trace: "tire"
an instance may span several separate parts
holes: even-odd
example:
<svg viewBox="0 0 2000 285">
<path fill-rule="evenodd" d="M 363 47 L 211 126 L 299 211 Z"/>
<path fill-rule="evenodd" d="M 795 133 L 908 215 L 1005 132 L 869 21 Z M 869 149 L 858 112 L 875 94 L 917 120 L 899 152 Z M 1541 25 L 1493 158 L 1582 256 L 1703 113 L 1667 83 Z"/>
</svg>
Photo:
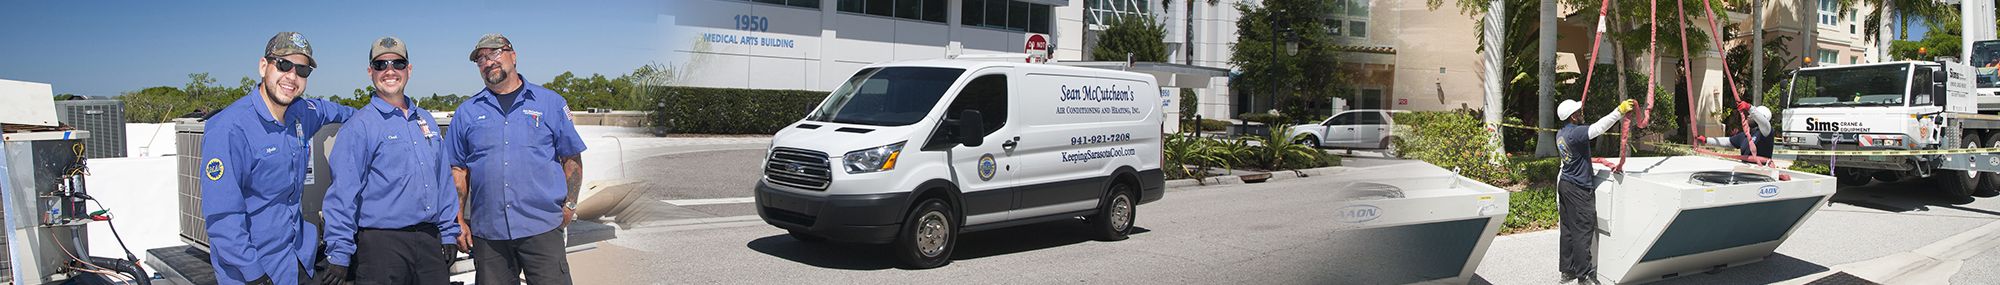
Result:
<svg viewBox="0 0 2000 285">
<path fill-rule="evenodd" d="M 1979 173 L 1975 171 L 1967 171 L 1945 170 L 1939 169 L 1934 177 L 1936 184 L 1940 186 L 1940 190 L 1949 197 L 1961 200 L 1970 200 L 1975 190 L 1980 184 Z M 1980 148 L 1979 137 L 1973 134 L 1966 134 L 1962 138 L 1964 148 Z"/>
<path fill-rule="evenodd" d="M 937 198 L 928 198 L 919 203 L 907 214 L 896 240 L 892 245 L 900 262 L 910 269 L 927 269 L 940 267 L 949 263 L 959 231 L 957 215 L 945 201 Z"/>
<path fill-rule="evenodd" d="M 1981 173 L 1981 184 L 1974 193 L 1975 196 L 1982 197 L 1989 197 L 2000 196 L 2000 173 L 1989 173 Z M 1985 142 L 1985 146 L 1989 147 L 2000 146 L 2000 132 L 1988 133 Z"/>
<path fill-rule="evenodd" d="M 1869 175 L 1876 181 L 1879 181 L 1885 183 L 1892 183 L 1902 181 L 1911 176 L 1899 171 L 1876 171 Z"/>
<path fill-rule="evenodd" d="M 1117 241 L 1127 239 L 1132 230 L 1136 215 L 1137 198 L 1135 195 L 1136 191 L 1130 183 L 1114 183 L 1111 188 L 1106 200 L 1100 204 L 1097 212 L 1091 216 L 1091 232 L 1094 239 L 1102 241 Z"/>
<path fill-rule="evenodd" d="M 1308 134 L 1298 140 L 1297 143 L 1301 144 L 1306 145 L 1315 149 L 1319 149 L 1321 147 L 1318 139 L 1315 135 Z"/>
<path fill-rule="evenodd" d="M 787 235 L 799 241 L 809 243 L 818 243 L 826 241 L 825 237 L 797 230 L 790 230 Z"/>
<path fill-rule="evenodd" d="M 1381 145 L 1384 155 L 1393 158 L 1402 158 L 1402 154 L 1398 149 L 1403 142 L 1400 137 L 1391 136 L 1384 139 Z"/>
<path fill-rule="evenodd" d="M 1848 170 L 1844 171 L 1837 171 L 1833 174 L 1837 179 L 1837 183 L 1842 186 L 1864 186 L 1871 182 L 1872 179 L 1871 174 L 1865 171 L 1857 170 Z"/>
</svg>

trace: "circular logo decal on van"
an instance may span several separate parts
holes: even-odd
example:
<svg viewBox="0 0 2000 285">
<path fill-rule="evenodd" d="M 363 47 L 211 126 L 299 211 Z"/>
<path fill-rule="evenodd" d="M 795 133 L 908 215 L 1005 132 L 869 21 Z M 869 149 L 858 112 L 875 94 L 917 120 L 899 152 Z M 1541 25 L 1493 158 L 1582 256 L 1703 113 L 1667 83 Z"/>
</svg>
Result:
<svg viewBox="0 0 2000 285">
<path fill-rule="evenodd" d="M 989 153 L 981 156 L 978 162 L 978 166 L 979 176 L 982 181 L 989 181 L 995 176 L 997 163 L 995 161 L 994 157 Z"/>
</svg>

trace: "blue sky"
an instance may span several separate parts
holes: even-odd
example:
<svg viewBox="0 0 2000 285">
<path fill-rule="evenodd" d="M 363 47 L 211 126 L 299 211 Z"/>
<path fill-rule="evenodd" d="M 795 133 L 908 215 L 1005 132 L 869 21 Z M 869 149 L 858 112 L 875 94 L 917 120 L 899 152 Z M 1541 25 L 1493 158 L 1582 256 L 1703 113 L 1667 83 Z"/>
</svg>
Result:
<svg viewBox="0 0 2000 285">
<path fill-rule="evenodd" d="M 256 63 L 268 38 L 280 31 L 302 32 L 312 44 L 320 67 L 311 76 L 306 92 L 314 96 L 349 96 L 353 89 L 370 85 L 366 75 L 367 45 L 381 36 L 397 36 L 409 44 L 413 69 L 407 93 L 411 95 L 450 94 L 472 95 L 482 88 L 475 66 L 465 58 L 481 34 L 501 33 L 511 38 L 519 54 L 519 70 L 531 82 L 542 83 L 567 70 L 585 76 L 594 73 L 617 76 L 649 63 L 662 61 L 666 52 L 655 47 L 664 33 L 656 21 L 662 9 L 659 2 L 634 0 L 600 1 L 201 1 L 196 5 L 172 1 L 43 1 L 9 2 L 0 12 L 0 58 L 0 79 L 53 83 L 55 92 L 107 97 L 152 86 L 183 86 L 189 73 L 208 72 L 222 86 L 235 86 L 240 77 L 256 77 Z"/>
</svg>

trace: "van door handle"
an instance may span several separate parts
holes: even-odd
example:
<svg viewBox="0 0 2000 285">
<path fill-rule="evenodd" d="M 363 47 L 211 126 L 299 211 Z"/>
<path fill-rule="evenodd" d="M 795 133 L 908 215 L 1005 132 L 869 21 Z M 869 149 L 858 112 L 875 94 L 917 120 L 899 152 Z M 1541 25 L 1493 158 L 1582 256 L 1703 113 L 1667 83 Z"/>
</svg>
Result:
<svg viewBox="0 0 2000 285">
<path fill-rule="evenodd" d="M 1010 151 L 1016 148 L 1020 139 L 1019 137 L 1015 137 L 1011 139 L 1002 143 L 1002 148 Z"/>
</svg>

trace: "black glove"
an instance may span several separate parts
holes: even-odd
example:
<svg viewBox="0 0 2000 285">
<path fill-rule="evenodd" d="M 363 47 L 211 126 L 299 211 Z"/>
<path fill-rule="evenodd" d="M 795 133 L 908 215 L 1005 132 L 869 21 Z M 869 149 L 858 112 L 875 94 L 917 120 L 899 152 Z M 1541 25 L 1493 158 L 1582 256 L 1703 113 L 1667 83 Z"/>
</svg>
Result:
<svg viewBox="0 0 2000 285">
<path fill-rule="evenodd" d="M 454 261 L 456 257 L 459 252 L 456 244 L 445 244 L 441 246 L 441 251 L 443 254 L 444 260 L 448 266 Z"/>
<path fill-rule="evenodd" d="M 252 285 L 263 285 L 274 284 L 267 274 L 266 276 L 261 276 L 254 280 L 248 282 L 245 284 Z"/>
<path fill-rule="evenodd" d="M 346 266 L 323 264 L 324 270 L 321 270 L 319 275 L 314 278 L 318 284 L 329 285 L 333 285 L 346 284 L 350 279 L 348 269 Z"/>
</svg>

